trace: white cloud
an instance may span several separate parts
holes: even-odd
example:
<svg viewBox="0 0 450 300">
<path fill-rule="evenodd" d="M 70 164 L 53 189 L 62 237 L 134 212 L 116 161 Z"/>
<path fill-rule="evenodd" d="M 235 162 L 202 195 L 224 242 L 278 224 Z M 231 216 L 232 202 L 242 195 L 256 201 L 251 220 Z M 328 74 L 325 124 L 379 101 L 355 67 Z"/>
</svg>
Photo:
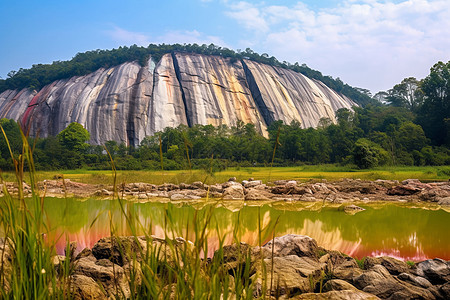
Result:
<svg viewBox="0 0 450 300">
<path fill-rule="evenodd" d="M 231 10 L 225 13 L 230 17 L 236 20 L 246 28 L 252 30 L 265 32 L 269 29 L 264 15 L 262 15 L 259 8 L 247 2 L 239 2 L 234 4 L 230 4 Z"/>
<path fill-rule="evenodd" d="M 304 62 L 328 75 L 338 76 L 353 85 L 369 88 L 374 92 L 387 89 L 408 76 L 422 78 L 427 75 L 431 66 L 439 60 L 450 60 L 450 0 L 408 0 L 400 1 L 378 0 L 347 0 L 336 6 L 314 10 L 301 2 L 291 6 L 270 5 L 263 3 L 238 2 L 230 5 L 226 15 L 243 25 L 250 37 L 248 45 L 255 45 L 255 51 L 271 53 L 281 60 Z M 243 49 L 246 45 L 240 45 Z"/>
<path fill-rule="evenodd" d="M 120 44 L 124 44 L 128 45 L 135 44 L 141 46 L 146 46 L 150 43 L 149 40 L 149 36 L 142 33 L 134 32 L 129 31 L 114 25 L 112 30 L 107 31 L 107 34 L 116 42 Z"/>
</svg>

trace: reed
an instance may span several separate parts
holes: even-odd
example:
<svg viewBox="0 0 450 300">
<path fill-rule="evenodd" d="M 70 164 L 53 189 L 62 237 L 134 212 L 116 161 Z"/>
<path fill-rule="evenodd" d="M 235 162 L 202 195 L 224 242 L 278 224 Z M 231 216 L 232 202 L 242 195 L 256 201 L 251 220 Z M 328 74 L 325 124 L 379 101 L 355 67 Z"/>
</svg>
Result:
<svg viewBox="0 0 450 300">
<path fill-rule="evenodd" d="M 115 280 L 115 298 L 148 299 L 253 299 L 256 295 L 263 298 L 267 293 L 265 270 L 258 272 L 253 268 L 254 258 L 250 247 L 241 245 L 241 225 L 238 218 L 232 226 L 232 234 L 236 249 L 235 266 L 229 267 L 229 252 L 225 243 L 225 237 L 230 232 L 219 232 L 218 224 L 215 231 L 219 238 L 219 245 L 213 257 L 207 257 L 210 250 L 208 239 L 212 227 L 219 222 L 213 218 L 215 205 L 204 211 L 198 211 L 186 225 L 185 236 L 178 238 L 179 222 L 175 219 L 172 206 L 168 206 L 164 213 L 164 238 L 157 238 L 151 235 L 151 229 L 141 223 L 139 217 L 131 208 L 130 204 L 123 200 L 117 192 L 118 179 L 113 161 L 111 157 L 112 176 L 114 187 L 113 197 L 126 221 L 126 231 L 132 233 L 128 238 L 140 247 L 132 251 L 119 235 L 117 225 L 110 216 L 110 239 L 116 241 L 121 257 L 126 257 L 129 262 L 129 268 L 125 274 L 130 293 L 126 295 Z M 56 251 L 56 242 L 64 236 L 52 240 L 53 234 L 47 221 L 44 207 L 45 189 L 41 191 L 38 186 L 31 147 L 26 136 L 22 133 L 23 146 L 21 155 L 10 152 L 15 171 L 17 193 L 11 194 L 2 178 L 4 197 L 0 198 L 0 293 L 0 299 L 69 299 L 73 297 L 72 276 L 77 264 L 74 260 L 70 241 L 66 241 L 66 258 L 59 260 Z M 261 216 L 257 216 L 254 221 L 258 223 L 258 239 L 260 246 L 263 240 L 274 236 L 276 223 L 262 226 Z M 26 199 L 23 193 L 25 174 L 30 185 L 31 199 Z M 262 277 L 263 286 L 258 288 L 255 286 L 258 276 Z M 0 126 L 7 143 L 8 138 Z M 264 266 L 262 255 L 260 265 Z M 211 173 L 202 179 L 207 180 Z"/>
<path fill-rule="evenodd" d="M 52 241 L 46 238 L 50 235 L 49 227 L 45 221 L 44 202 L 44 195 L 41 196 L 37 185 L 31 147 L 26 136 L 21 131 L 22 143 L 23 141 L 22 153 L 16 154 L 12 152 L 8 138 L 0 124 L 0 128 L 8 146 L 15 169 L 15 174 L 17 189 L 17 195 L 12 195 L 8 189 L 6 184 L 1 177 L 4 196 L 0 200 L 0 231 L 2 238 L 0 253 L 1 258 L 0 279 L 0 299 L 29 299 L 70 298 L 68 279 L 69 267 L 67 263 L 62 264 L 58 275 L 55 268 L 54 259 L 56 253 L 55 248 L 56 241 Z M 28 205 L 23 193 L 25 174 L 24 170 L 28 170 L 28 180 L 31 190 L 31 201 L 32 205 Z"/>
</svg>

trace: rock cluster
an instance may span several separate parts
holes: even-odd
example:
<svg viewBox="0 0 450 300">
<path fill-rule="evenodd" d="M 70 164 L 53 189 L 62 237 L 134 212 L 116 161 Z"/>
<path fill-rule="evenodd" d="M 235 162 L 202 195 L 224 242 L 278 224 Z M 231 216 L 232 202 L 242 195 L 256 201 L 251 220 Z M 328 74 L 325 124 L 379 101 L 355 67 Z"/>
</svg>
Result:
<svg viewBox="0 0 450 300">
<path fill-rule="evenodd" d="M 224 246 L 221 251 L 216 251 L 213 258 L 203 261 L 207 264 L 219 260 L 232 279 L 236 276 L 242 276 L 243 269 L 247 270 L 249 279 L 254 287 L 254 297 L 268 296 L 269 298 L 294 299 L 450 299 L 450 262 L 435 258 L 423 261 L 411 266 L 402 261 L 389 257 L 366 258 L 362 266 L 355 259 L 336 251 L 327 250 L 319 247 L 314 239 L 307 236 L 290 234 L 281 237 L 277 237 L 262 247 L 253 247 L 243 243 Z M 187 255 L 194 252 L 194 246 L 183 239 L 167 240 L 151 237 L 108 237 L 98 241 L 92 249 L 84 249 L 77 256 L 67 257 L 62 256 L 54 258 L 56 269 L 65 259 L 69 259 L 73 270 L 70 276 L 72 296 L 76 299 L 86 299 L 127 298 L 131 297 L 130 278 L 133 278 L 133 287 L 141 285 L 145 279 L 142 270 L 143 256 L 153 252 L 156 261 L 162 261 L 171 268 L 182 267 L 179 263 L 179 255 Z"/>
<path fill-rule="evenodd" d="M 173 184 L 167 183 L 160 185 L 145 183 L 120 184 L 116 189 L 118 196 L 125 199 L 141 201 L 149 201 L 153 199 L 164 199 L 173 201 L 180 200 L 194 200 L 206 198 L 229 200 L 305 201 L 312 202 L 343 203 L 373 201 L 427 202 L 445 206 L 450 206 L 450 181 L 423 183 L 416 179 L 410 179 L 400 182 L 393 180 L 382 180 L 368 181 L 347 179 L 331 182 L 324 180 L 317 182 L 298 183 L 294 180 L 279 180 L 266 184 L 259 180 L 250 179 L 239 182 L 235 178 L 231 178 L 226 183 L 208 185 L 201 182 Z M 115 191 L 112 186 L 93 185 L 74 182 L 67 179 L 63 180 L 48 180 L 40 183 L 39 186 L 46 195 L 57 197 L 66 196 L 89 197 L 93 196 L 104 197 L 111 197 Z M 8 191 L 13 194 L 18 192 L 17 185 L 6 183 Z M 348 206 L 345 211 L 352 213 L 360 211 L 360 207 Z M 31 188 L 24 183 L 24 191 L 26 195 L 31 193 Z"/>
<path fill-rule="evenodd" d="M 417 180 L 406 180 L 402 182 L 384 180 L 368 181 L 347 179 L 331 182 L 323 180 L 319 182 L 299 183 L 293 180 L 279 180 L 269 184 L 265 184 L 260 180 L 245 180 L 238 182 L 232 178 L 227 182 L 221 184 L 207 185 L 197 181 L 192 184 L 172 184 L 154 185 L 142 183 L 135 183 L 123 185 L 119 192 L 126 197 L 129 196 L 144 199 L 157 197 L 168 198 L 172 200 L 185 200 L 205 198 L 220 198 L 226 200 L 243 200 L 308 201 L 322 201 L 334 203 L 369 201 L 421 201 L 434 202 L 441 205 L 450 205 L 450 182 L 437 182 L 425 184 Z"/>
</svg>

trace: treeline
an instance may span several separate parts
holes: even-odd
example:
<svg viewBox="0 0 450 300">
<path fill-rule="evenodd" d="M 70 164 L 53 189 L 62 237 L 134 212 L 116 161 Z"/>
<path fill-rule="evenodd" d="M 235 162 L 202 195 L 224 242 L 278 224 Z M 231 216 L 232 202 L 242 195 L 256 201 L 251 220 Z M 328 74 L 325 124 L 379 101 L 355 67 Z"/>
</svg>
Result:
<svg viewBox="0 0 450 300">
<path fill-rule="evenodd" d="M 129 47 L 120 47 L 116 49 L 108 50 L 95 50 L 77 54 L 69 61 L 56 61 L 51 64 L 38 64 L 34 65 L 29 69 L 20 69 L 17 71 L 11 71 L 6 79 L 0 79 L 0 93 L 8 89 L 17 89 L 28 88 L 38 90 L 54 81 L 62 79 L 67 79 L 73 76 L 81 76 L 94 72 L 100 68 L 107 68 L 119 65 L 126 62 L 132 61 L 136 61 L 143 66 L 147 61 L 150 55 L 155 61 L 159 61 L 164 54 L 174 52 L 185 52 L 221 56 L 236 61 L 242 59 L 249 59 L 258 62 L 289 69 L 303 74 L 311 78 L 318 79 L 334 90 L 350 98 L 359 104 L 364 105 L 374 102 L 367 90 L 352 87 L 344 83 L 338 78 L 335 79 L 330 76 L 324 76 L 321 72 L 311 69 L 305 64 L 294 63 L 293 65 L 286 61 L 280 62 L 276 58 L 265 53 L 259 54 L 248 48 L 243 51 L 239 50 L 235 51 L 227 48 L 217 46 L 213 44 L 208 45 L 188 44 L 175 44 L 171 45 L 163 44 L 157 45 L 151 44 L 147 47 L 142 47 L 134 45 Z"/>
</svg>

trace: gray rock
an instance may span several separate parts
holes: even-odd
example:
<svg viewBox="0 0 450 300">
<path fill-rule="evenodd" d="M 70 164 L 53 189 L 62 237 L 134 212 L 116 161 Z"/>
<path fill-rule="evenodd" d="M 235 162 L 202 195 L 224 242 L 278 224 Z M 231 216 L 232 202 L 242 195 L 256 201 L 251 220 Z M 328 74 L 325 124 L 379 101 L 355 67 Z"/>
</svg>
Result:
<svg viewBox="0 0 450 300">
<path fill-rule="evenodd" d="M 295 297 L 295 299 L 300 300 L 374 300 L 381 299 L 377 297 L 377 296 L 357 290 L 342 290 L 338 291 L 331 291 L 323 293 L 306 293 Z"/>
<path fill-rule="evenodd" d="M 450 206 L 450 197 L 446 197 L 439 199 L 438 204 L 444 206 Z"/>
<path fill-rule="evenodd" d="M 174 193 L 176 194 L 172 194 L 170 197 L 170 199 L 174 201 L 179 200 L 188 199 L 188 197 L 186 195 L 178 193 Z"/>
<path fill-rule="evenodd" d="M 270 124 L 273 120 L 282 120 L 285 124 L 289 124 L 294 120 L 299 121 L 303 128 L 316 127 L 320 118 L 325 117 L 335 122 L 335 111 L 340 108 L 347 108 L 351 110 L 352 102 L 348 99 L 339 95 L 335 92 L 326 87 L 323 83 L 313 80 L 293 71 L 257 63 L 247 60 L 243 60 L 243 65 L 246 72 L 252 74 L 252 80 L 249 81 L 249 86 L 254 98 L 259 100 L 258 104 L 261 114 L 266 122 L 266 124 Z"/>
<path fill-rule="evenodd" d="M 271 195 L 272 194 L 267 191 L 263 190 L 254 188 L 250 188 L 246 190 L 245 200 L 268 200 Z"/>
<path fill-rule="evenodd" d="M 446 299 L 450 299 L 450 282 L 448 282 L 444 284 L 440 287 L 440 292 L 443 298 Z"/>
<path fill-rule="evenodd" d="M 300 257 L 296 255 L 289 255 L 282 257 L 275 257 L 273 259 L 265 259 L 264 262 L 267 276 L 266 285 L 269 290 L 272 282 L 272 291 L 268 291 L 273 295 L 288 295 L 297 292 L 305 293 L 314 291 L 316 283 L 319 283 L 322 272 L 325 265 L 308 257 Z M 256 277 L 257 290 L 261 290 L 263 281 L 261 279 L 262 274 L 260 270 L 253 276 Z"/>
<path fill-rule="evenodd" d="M 317 260 L 318 246 L 316 241 L 308 236 L 302 235 L 289 234 L 281 237 L 276 237 L 275 239 L 268 242 L 262 247 L 268 249 L 272 254 L 272 246 L 273 250 L 274 256 L 279 257 L 287 256 L 292 255 L 296 255 L 300 257 L 308 257 Z"/>
<path fill-rule="evenodd" d="M 129 285 L 122 267 L 118 265 L 115 265 L 110 261 L 106 259 L 100 260 L 100 264 L 94 257 L 84 257 L 76 261 L 72 275 L 80 275 L 90 277 L 94 281 L 96 285 L 101 284 L 102 288 L 109 297 L 113 297 L 119 291 L 126 297 L 130 297 Z M 89 280 L 83 277 L 81 277 L 76 280 L 80 280 L 79 284 L 88 284 L 89 290 L 95 291 L 95 293 L 99 292 L 91 285 Z M 82 293 L 88 293 L 84 289 Z"/>
<path fill-rule="evenodd" d="M 243 181 L 243 186 L 246 188 L 252 188 L 257 186 L 262 185 L 262 181 L 260 180 L 254 180 L 252 181 Z"/>
<path fill-rule="evenodd" d="M 367 257 L 364 261 L 364 267 L 365 269 L 369 269 L 375 265 L 381 265 L 386 268 L 389 273 L 393 275 L 397 275 L 401 273 L 408 272 L 409 268 L 407 264 L 404 262 L 391 257 L 383 256 L 385 257 Z"/>
<path fill-rule="evenodd" d="M 365 210 L 365 209 L 355 205 L 351 204 L 352 205 L 348 205 L 344 207 L 344 211 L 349 214 L 351 214 L 353 215 L 357 213 Z"/>
<path fill-rule="evenodd" d="M 323 287 L 323 292 L 333 291 L 348 290 L 356 290 L 358 289 L 351 284 L 346 281 L 338 279 L 334 279 L 332 280 L 327 281 Z"/>
<path fill-rule="evenodd" d="M 101 300 L 103 299 L 107 299 L 107 297 L 103 292 L 99 285 L 93 278 L 83 275 L 77 274 L 79 275 L 72 275 L 70 278 L 71 297 L 77 300 L 92 299 L 97 299 Z"/>
<path fill-rule="evenodd" d="M 426 279 L 424 277 L 416 276 L 413 275 L 408 273 L 401 273 L 396 277 L 404 281 L 406 281 L 418 286 L 425 288 L 428 288 L 432 287 L 432 284 Z"/>
<path fill-rule="evenodd" d="M 238 200 L 240 199 L 244 199 L 244 190 L 241 184 L 234 184 L 224 189 L 223 196 L 224 199 L 234 199 Z"/>
<path fill-rule="evenodd" d="M 373 294 L 383 299 L 435 299 L 435 296 L 431 292 L 427 290 L 402 281 L 389 274 L 385 267 L 377 264 L 359 276 L 355 277 L 353 281 L 356 287 L 368 293 Z"/>
<path fill-rule="evenodd" d="M 422 277 L 426 278 L 433 284 L 444 284 L 450 281 L 450 262 L 437 258 L 433 259 L 430 259 L 416 264 L 416 274 Z"/>
</svg>

